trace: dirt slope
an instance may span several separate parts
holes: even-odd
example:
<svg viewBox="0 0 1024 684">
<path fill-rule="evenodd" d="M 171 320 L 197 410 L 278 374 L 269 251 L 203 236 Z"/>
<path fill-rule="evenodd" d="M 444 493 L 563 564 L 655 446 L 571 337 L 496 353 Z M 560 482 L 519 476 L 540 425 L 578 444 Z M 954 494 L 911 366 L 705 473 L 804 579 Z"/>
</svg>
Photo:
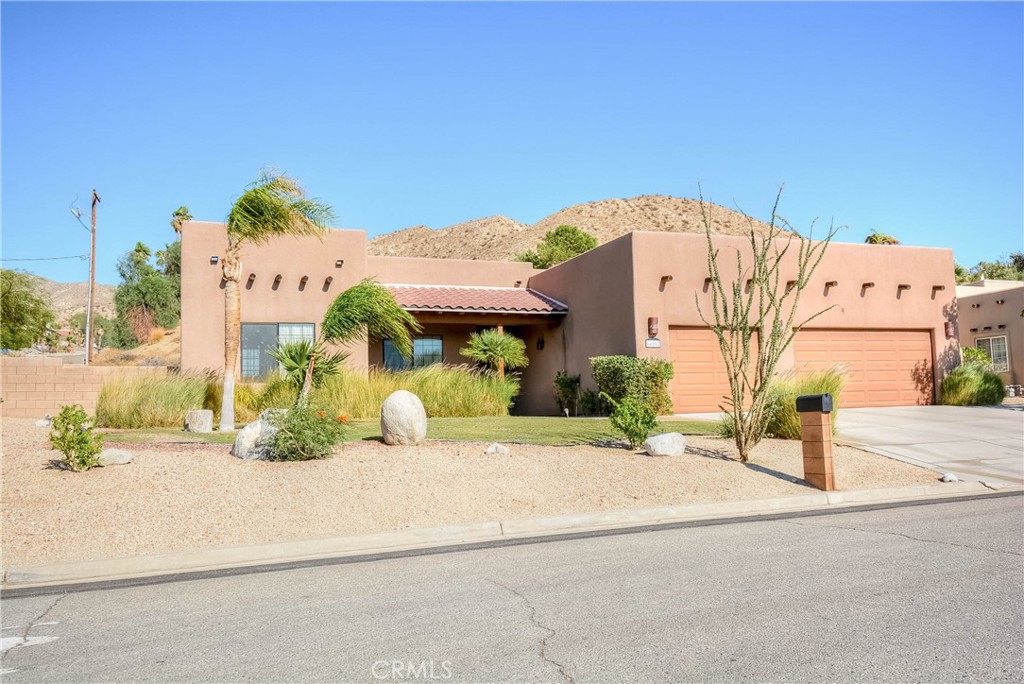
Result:
<svg viewBox="0 0 1024 684">
<path fill-rule="evenodd" d="M 49 299 L 58 323 L 65 323 L 74 314 L 85 311 L 88 295 L 88 282 L 66 283 L 57 282 L 30 274 Z M 117 287 L 97 283 L 94 295 L 94 313 L 110 318 L 114 316 L 114 294 Z"/>
<path fill-rule="evenodd" d="M 465 222 L 437 230 L 419 226 L 375 237 L 368 242 L 368 253 L 372 255 L 469 259 L 488 259 L 507 260 L 535 247 L 547 232 L 563 224 L 573 225 L 594 235 L 600 244 L 633 231 L 660 231 L 702 233 L 704 229 L 699 201 L 660 195 L 645 195 L 628 199 L 608 199 L 567 207 L 529 226 L 503 216 L 496 216 Z M 735 235 L 745 234 L 751 221 L 758 231 L 766 230 L 766 224 L 750 219 L 735 211 L 713 204 L 707 204 L 713 228 L 716 233 Z"/>
</svg>

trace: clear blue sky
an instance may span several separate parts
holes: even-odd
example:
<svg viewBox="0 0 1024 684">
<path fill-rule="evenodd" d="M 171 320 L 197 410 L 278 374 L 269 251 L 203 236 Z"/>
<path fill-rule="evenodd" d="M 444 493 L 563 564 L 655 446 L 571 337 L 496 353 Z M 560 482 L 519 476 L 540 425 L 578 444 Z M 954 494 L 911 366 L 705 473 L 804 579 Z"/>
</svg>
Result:
<svg viewBox="0 0 1024 684">
<path fill-rule="evenodd" d="M 437 227 L 498 213 L 528 224 L 573 203 L 654 193 L 694 197 L 700 182 L 708 198 L 764 219 L 779 183 L 787 184 L 781 212 L 800 229 L 816 217 L 848 226 L 837 239 L 861 243 L 872 227 L 893 234 L 910 245 L 951 247 L 962 264 L 1003 257 L 1024 243 L 1024 3 L 995 3 L 359 4 L 351 3 L 2 3 L 2 235 L 4 259 L 86 254 L 89 237 L 67 211 L 74 197 L 87 216 L 90 188 L 101 193 L 97 280 L 115 284 L 115 260 L 140 240 L 156 249 L 173 240 L 169 214 L 184 203 L 198 219 L 224 220 L 232 202 L 265 164 L 284 169 L 337 209 L 337 227 L 363 228 L 373 235 L 419 224 Z M 84 281 L 88 266 L 82 261 L 3 262 L 60 281 Z"/>
</svg>

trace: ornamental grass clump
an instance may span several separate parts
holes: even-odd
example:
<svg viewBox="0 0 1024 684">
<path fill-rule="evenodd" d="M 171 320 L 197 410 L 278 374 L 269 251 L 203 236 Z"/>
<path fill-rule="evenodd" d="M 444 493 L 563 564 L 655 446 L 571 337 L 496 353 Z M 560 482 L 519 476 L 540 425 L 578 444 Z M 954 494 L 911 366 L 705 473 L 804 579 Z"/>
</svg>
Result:
<svg viewBox="0 0 1024 684">
<path fill-rule="evenodd" d="M 954 369 L 941 383 L 941 403 L 945 405 L 964 406 L 988 406 L 1001 404 L 1005 396 L 1005 389 L 1001 377 L 981 364 L 970 363 Z"/>
<path fill-rule="evenodd" d="M 132 429 L 148 427 L 180 427 L 188 410 L 203 408 L 207 395 L 208 385 L 214 381 L 211 375 L 192 373 L 174 373 L 159 375 L 155 373 L 128 377 L 111 377 L 104 381 L 97 403 L 96 422 L 99 426 L 122 429 Z"/>
<path fill-rule="evenodd" d="M 297 406 L 284 411 L 273 413 L 268 419 L 277 430 L 273 437 L 272 460 L 283 461 L 301 461 L 323 459 L 331 455 L 334 446 L 344 441 L 348 420 L 345 415 L 333 414 L 325 409 L 312 406 Z"/>
<path fill-rule="evenodd" d="M 64 456 L 61 462 L 70 469 L 77 472 L 85 471 L 100 465 L 99 455 L 102 449 L 102 435 L 94 434 L 90 419 L 81 406 L 76 404 L 63 406 L 59 415 L 53 419 L 50 440 L 52 447 L 60 451 Z"/>
</svg>

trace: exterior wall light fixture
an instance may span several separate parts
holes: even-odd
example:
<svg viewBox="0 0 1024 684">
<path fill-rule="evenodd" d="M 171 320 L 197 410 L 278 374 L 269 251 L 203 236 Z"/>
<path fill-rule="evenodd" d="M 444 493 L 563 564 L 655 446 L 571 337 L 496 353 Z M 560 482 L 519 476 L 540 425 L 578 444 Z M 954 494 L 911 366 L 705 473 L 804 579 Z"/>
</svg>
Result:
<svg viewBox="0 0 1024 684">
<path fill-rule="evenodd" d="M 217 256 L 211 256 L 210 259 L 210 264 L 216 265 L 219 261 L 219 257 Z"/>
<path fill-rule="evenodd" d="M 335 261 L 335 268 L 339 268 L 343 267 L 344 261 L 343 259 L 339 259 Z"/>
<path fill-rule="evenodd" d="M 951 339 L 955 336 L 954 325 L 952 321 L 946 321 L 944 325 L 944 333 L 946 339 Z"/>
<path fill-rule="evenodd" d="M 544 348 L 545 342 L 544 338 L 540 336 L 537 340 L 536 345 L 537 350 L 541 350 Z"/>
</svg>

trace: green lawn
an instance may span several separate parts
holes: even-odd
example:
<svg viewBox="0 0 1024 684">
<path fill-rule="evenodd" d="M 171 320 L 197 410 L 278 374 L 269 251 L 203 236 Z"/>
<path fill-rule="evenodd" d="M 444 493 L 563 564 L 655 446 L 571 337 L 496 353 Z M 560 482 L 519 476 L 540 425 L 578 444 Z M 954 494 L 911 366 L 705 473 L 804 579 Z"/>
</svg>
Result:
<svg viewBox="0 0 1024 684">
<path fill-rule="evenodd" d="M 433 418 L 428 421 L 428 439 L 540 444 L 546 445 L 585 444 L 620 439 L 611 427 L 608 418 L 514 417 L 477 417 L 473 418 Z M 196 434 L 168 428 L 134 430 L 102 430 L 110 441 L 145 443 L 152 442 L 182 442 L 233 443 L 234 434 Z M 656 433 L 669 432 L 680 432 L 684 434 L 715 434 L 717 421 L 687 421 L 668 418 L 660 421 Z M 352 420 L 348 437 L 350 441 L 381 438 L 379 420 Z"/>
</svg>

